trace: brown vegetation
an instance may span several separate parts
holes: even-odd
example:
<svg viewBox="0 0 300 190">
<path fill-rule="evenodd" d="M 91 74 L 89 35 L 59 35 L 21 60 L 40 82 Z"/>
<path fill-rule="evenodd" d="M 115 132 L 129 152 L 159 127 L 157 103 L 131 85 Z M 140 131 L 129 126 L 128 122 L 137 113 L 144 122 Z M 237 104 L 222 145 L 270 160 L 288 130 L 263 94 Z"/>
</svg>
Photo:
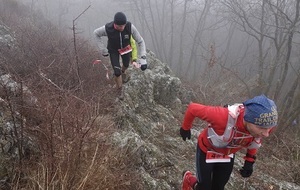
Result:
<svg viewBox="0 0 300 190">
<path fill-rule="evenodd" d="M 97 51 L 85 41 L 81 39 L 77 39 L 78 54 L 75 56 L 72 35 L 62 33 L 49 22 L 43 19 L 41 15 L 28 12 L 26 8 L 12 1 L 1 1 L 1 6 L 5 5 L 5 11 L 1 11 L 1 21 L 10 28 L 15 39 L 15 46 L 10 48 L 2 47 L 0 63 L 3 71 L 11 74 L 14 80 L 27 87 L 38 100 L 36 104 L 27 105 L 23 102 L 23 97 L 5 97 L 15 109 L 27 120 L 22 125 L 23 131 L 15 137 L 21 143 L 24 134 L 29 134 L 37 146 L 35 152 L 27 152 L 25 156 L 11 162 L 12 170 L 7 172 L 9 180 L 6 189 L 13 189 L 113 189 L 131 189 L 140 185 L 137 174 L 131 172 L 132 163 L 126 150 L 121 150 L 112 144 L 109 137 L 116 129 L 113 116 L 114 110 L 114 90 L 105 77 L 106 72 L 101 65 L 93 65 L 93 61 L 99 57 Z M 79 60 L 74 60 L 77 55 Z"/>
</svg>

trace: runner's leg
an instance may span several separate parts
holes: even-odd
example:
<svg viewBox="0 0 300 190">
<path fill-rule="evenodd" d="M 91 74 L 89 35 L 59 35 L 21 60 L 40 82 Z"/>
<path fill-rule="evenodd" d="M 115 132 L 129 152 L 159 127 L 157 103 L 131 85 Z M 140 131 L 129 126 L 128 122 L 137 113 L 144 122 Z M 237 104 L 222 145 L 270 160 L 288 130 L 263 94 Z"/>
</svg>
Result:
<svg viewBox="0 0 300 190">
<path fill-rule="evenodd" d="M 213 171 L 212 188 L 210 189 L 215 190 L 224 190 L 224 188 L 229 179 L 233 169 L 234 162 L 234 158 L 231 158 L 231 162 L 227 163 L 219 163 L 215 164 L 215 166 Z"/>
<path fill-rule="evenodd" d="M 126 72 L 125 71 L 129 66 L 130 61 L 131 57 L 130 58 L 130 53 L 128 53 L 126 54 L 121 56 L 122 58 L 122 64 L 123 62 L 122 68 L 122 72 Z"/>
<path fill-rule="evenodd" d="M 114 71 L 114 75 L 117 77 L 119 77 L 122 73 L 121 74 L 121 69 L 119 57 L 119 53 L 110 53 L 110 58 L 112 67 Z"/>
<path fill-rule="evenodd" d="M 122 73 L 123 83 L 127 83 L 130 79 L 130 77 L 126 72 L 127 68 L 129 67 L 130 59 L 130 53 L 128 53 L 126 54 L 121 56 L 122 58 L 122 64 L 123 62 L 122 67 Z"/>
<path fill-rule="evenodd" d="M 195 190 L 201 190 L 206 189 L 210 190 L 212 185 L 212 181 L 211 177 L 213 169 L 214 164 L 212 163 L 206 163 L 206 154 L 200 149 L 198 145 L 197 145 L 196 164 L 196 174 L 198 181 L 197 186 L 196 184 Z"/>
</svg>

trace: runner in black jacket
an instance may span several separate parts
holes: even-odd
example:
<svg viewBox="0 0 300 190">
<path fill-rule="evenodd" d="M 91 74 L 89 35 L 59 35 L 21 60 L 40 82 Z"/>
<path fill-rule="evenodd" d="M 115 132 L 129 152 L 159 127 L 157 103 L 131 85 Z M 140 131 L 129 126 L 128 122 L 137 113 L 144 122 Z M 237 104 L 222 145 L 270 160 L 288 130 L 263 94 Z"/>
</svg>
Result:
<svg viewBox="0 0 300 190">
<path fill-rule="evenodd" d="M 131 54 L 132 49 L 130 45 L 130 38 L 131 34 L 138 46 L 139 62 L 143 71 L 147 68 L 146 55 L 146 48 L 144 40 L 139 33 L 135 26 L 127 20 L 125 14 L 121 12 L 117 12 L 114 17 L 114 21 L 108 23 L 101 27 L 96 29 L 94 32 L 99 43 L 98 44 L 103 56 L 110 56 L 111 63 L 114 70 L 115 80 L 119 94 L 119 98 L 121 101 L 124 97 L 122 89 L 122 83 L 128 81 L 129 77 L 125 73 L 125 72 L 129 65 Z M 107 36 L 108 40 L 107 43 L 107 47 L 105 47 L 102 36 Z M 121 56 L 122 60 L 122 66 L 120 65 L 119 56 Z"/>
</svg>

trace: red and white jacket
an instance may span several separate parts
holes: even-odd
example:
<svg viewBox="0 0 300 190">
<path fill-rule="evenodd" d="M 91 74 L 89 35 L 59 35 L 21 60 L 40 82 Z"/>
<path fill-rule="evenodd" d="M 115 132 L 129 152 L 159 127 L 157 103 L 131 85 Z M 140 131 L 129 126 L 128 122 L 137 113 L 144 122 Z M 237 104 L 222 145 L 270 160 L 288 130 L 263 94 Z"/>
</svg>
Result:
<svg viewBox="0 0 300 190">
<path fill-rule="evenodd" d="M 243 148 L 247 148 L 247 155 L 243 158 L 250 162 L 254 162 L 256 153 L 258 149 L 261 145 L 261 139 L 253 137 L 246 129 L 243 121 L 244 113 L 244 108 L 242 104 L 239 105 L 238 113 L 236 118 L 234 118 L 233 128 L 230 132 L 230 138 L 228 138 L 228 134 L 222 146 L 217 146 L 215 142 L 223 138 L 225 130 L 228 133 L 228 124 L 230 124 L 230 118 L 232 123 L 231 115 L 236 115 L 231 113 L 228 108 L 219 106 L 209 106 L 195 103 L 191 103 L 186 110 L 182 127 L 185 130 L 189 130 L 192 128 L 192 124 L 195 118 L 197 117 L 209 123 L 209 125 L 202 131 L 198 137 L 198 145 L 201 150 L 206 153 L 209 149 L 210 150 L 227 155 L 235 153 Z M 217 140 L 214 136 L 220 137 Z M 216 135 L 212 135 L 212 130 L 213 132 Z"/>
</svg>

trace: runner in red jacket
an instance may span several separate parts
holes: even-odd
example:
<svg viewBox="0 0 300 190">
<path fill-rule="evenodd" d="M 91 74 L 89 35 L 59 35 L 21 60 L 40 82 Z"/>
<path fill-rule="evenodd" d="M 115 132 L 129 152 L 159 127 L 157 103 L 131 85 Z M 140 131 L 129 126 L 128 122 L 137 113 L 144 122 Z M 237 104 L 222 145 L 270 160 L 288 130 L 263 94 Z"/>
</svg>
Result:
<svg viewBox="0 0 300 190">
<path fill-rule="evenodd" d="M 253 165 L 255 161 L 257 151 L 261 144 L 262 137 L 268 137 L 273 128 L 277 125 L 278 116 L 276 104 L 264 95 L 260 95 L 246 101 L 242 104 L 237 104 L 226 107 L 207 106 L 202 104 L 192 103 L 187 108 L 182 126 L 180 129 L 180 134 L 184 141 L 191 138 L 191 131 L 193 120 L 197 117 L 209 123 L 209 124 L 201 133 L 198 138 L 198 142 L 196 158 L 196 177 L 189 171 L 184 172 L 182 187 L 183 190 L 223 190 L 230 177 L 233 169 L 234 159 L 234 154 L 243 148 L 247 149 L 244 166 L 240 171 L 241 177 L 250 177 L 253 171 Z"/>
</svg>

